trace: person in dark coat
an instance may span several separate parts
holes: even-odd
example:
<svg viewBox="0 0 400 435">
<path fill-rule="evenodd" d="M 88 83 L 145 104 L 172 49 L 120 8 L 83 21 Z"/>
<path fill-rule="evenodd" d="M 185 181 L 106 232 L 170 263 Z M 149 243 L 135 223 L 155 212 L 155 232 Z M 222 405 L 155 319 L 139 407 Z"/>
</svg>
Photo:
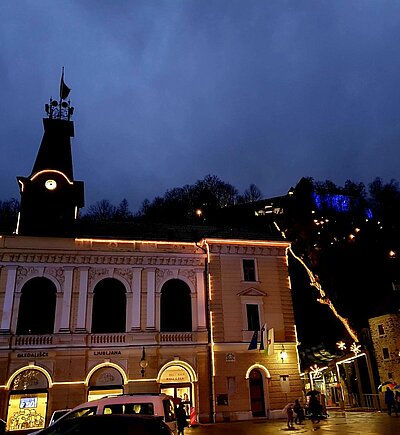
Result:
<svg viewBox="0 0 400 435">
<path fill-rule="evenodd" d="M 393 390 L 388 387 L 387 386 L 385 393 L 385 403 L 387 406 L 387 410 L 389 417 L 391 414 L 393 409 L 397 415 L 397 410 L 395 400 L 395 395 L 393 391 Z"/>
<path fill-rule="evenodd" d="M 186 426 L 187 428 L 186 414 L 183 403 L 180 403 L 177 408 L 176 411 L 176 417 L 177 423 L 178 435 L 184 435 L 184 430 Z"/>
<path fill-rule="evenodd" d="M 304 410 L 298 399 L 296 399 L 293 408 L 294 413 L 295 411 L 296 416 L 294 420 L 295 423 L 298 424 L 302 424 L 302 423 L 305 419 L 305 415 Z"/>
<path fill-rule="evenodd" d="M 308 409 L 312 423 L 313 421 L 313 424 L 316 419 L 318 424 L 320 421 L 321 414 L 322 408 L 318 398 L 317 398 L 315 394 L 311 395 L 309 400 Z"/>
</svg>

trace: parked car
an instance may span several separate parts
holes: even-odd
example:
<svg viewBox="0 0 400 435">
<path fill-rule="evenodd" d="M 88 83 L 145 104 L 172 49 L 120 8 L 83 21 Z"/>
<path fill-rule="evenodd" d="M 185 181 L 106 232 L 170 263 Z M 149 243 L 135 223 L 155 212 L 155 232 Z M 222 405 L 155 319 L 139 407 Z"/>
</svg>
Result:
<svg viewBox="0 0 400 435">
<path fill-rule="evenodd" d="M 39 435 L 78 435 L 99 434 L 138 435 L 169 435 L 174 434 L 161 417 L 139 415 L 105 414 L 101 414 L 87 416 L 83 418 L 76 418 L 68 419 L 62 418 L 58 420 L 50 426 L 35 433 Z"/>
<path fill-rule="evenodd" d="M 70 420 L 78 418 L 101 414 L 122 415 L 142 415 L 155 416 L 161 418 L 171 430 L 174 435 L 176 432 L 176 421 L 174 405 L 170 396 L 163 394 L 127 394 L 106 396 L 100 399 L 84 403 L 77 406 L 70 411 L 64 414 L 58 421 Z M 38 431 L 31 435 L 36 435 L 42 432 Z"/>
<path fill-rule="evenodd" d="M 64 415 L 70 411 L 71 411 L 70 407 L 69 409 L 63 409 L 57 410 L 53 412 L 49 422 L 49 425 L 51 425 L 60 418 Z"/>
</svg>

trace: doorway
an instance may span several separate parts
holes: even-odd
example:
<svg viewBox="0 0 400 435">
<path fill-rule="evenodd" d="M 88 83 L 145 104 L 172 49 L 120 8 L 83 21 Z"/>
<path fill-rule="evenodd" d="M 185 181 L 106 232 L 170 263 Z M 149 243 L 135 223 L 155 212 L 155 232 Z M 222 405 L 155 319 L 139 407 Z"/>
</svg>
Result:
<svg viewBox="0 0 400 435">
<path fill-rule="evenodd" d="M 251 406 L 251 410 L 253 417 L 266 417 L 265 406 L 263 379 L 261 372 L 257 369 L 253 369 L 250 373 L 249 378 L 250 396 Z"/>
</svg>

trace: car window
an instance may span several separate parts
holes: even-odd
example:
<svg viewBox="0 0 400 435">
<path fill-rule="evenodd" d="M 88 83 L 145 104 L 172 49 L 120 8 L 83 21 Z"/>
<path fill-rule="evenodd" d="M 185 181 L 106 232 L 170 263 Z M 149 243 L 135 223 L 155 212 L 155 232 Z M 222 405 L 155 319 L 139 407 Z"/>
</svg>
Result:
<svg viewBox="0 0 400 435">
<path fill-rule="evenodd" d="M 176 420 L 173 403 L 171 400 L 167 399 L 168 400 L 163 400 L 163 405 L 165 417 L 165 421 L 168 422 L 172 422 Z"/>
<path fill-rule="evenodd" d="M 154 415 L 154 407 L 153 403 L 129 403 L 127 404 L 112 404 L 104 406 L 104 414 L 135 414 L 150 415 Z"/>
<path fill-rule="evenodd" d="M 81 408 L 77 410 L 71 412 L 65 415 L 62 419 L 62 421 L 69 420 L 80 417 L 90 416 L 96 414 L 97 408 L 96 406 L 92 407 Z M 53 423 L 56 424 L 56 423 L 57 422 Z M 59 421 L 61 420 L 56 420 Z"/>
</svg>

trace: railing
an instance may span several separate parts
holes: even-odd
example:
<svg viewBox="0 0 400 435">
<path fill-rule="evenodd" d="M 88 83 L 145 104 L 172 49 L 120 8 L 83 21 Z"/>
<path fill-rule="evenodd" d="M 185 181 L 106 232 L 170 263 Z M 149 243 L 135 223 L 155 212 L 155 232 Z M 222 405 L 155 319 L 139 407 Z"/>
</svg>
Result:
<svg viewBox="0 0 400 435">
<path fill-rule="evenodd" d="M 101 345 L 110 344 L 122 344 L 126 343 L 126 334 L 91 334 L 90 337 L 90 343 L 93 344 L 103 344 Z"/>
<path fill-rule="evenodd" d="M 154 331 L 135 331 L 124 333 L 103 333 L 94 334 L 86 332 L 72 333 L 60 333 L 41 335 L 30 334 L 28 335 L 0 335 L 0 349 L 16 348 L 20 349 L 37 348 L 69 348 L 86 346 L 95 347 L 113 347 L 145 345 L 179 344 L 202 345 L 207 344 L 207 331 L 171 332 L 162 332 Z"/>
<path fill-rule="evenodd" d="M 192 342 L 193 340 L 193 334 L 190 332 L 163 332 L 159 334 L 159 341 L 162 343 L 171 342 L 175 343 L 178 342 Z"/>
<path fill-rule="evenodd" d="M 15 345 L 18 346 L 39 346 L 52 345 L 53 343 L 53 336 L 51 335 L 20 335 L 15 337 Z"/>
<path fill-rule="evenodd" d="M 379 397 L 379 394 L 364 394 L 362 395 L 364 399 L 365 407 L 369 409 L 374 409 L 379 410 L 381 409 Z"/>
</svg>

